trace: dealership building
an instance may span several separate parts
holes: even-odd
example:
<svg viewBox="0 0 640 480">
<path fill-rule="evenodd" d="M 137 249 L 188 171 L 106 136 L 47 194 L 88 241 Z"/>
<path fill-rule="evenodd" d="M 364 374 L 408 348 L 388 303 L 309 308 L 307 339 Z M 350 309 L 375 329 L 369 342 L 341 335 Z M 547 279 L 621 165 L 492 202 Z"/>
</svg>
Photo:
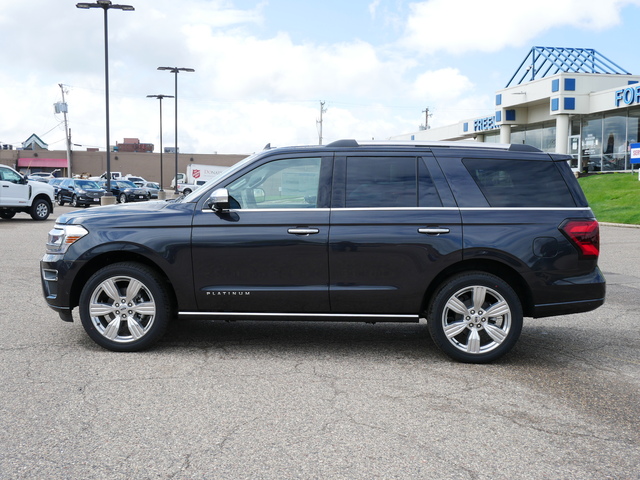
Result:
<svg viewBox="0 0 640 480">
<path fill-rule="evenodd" d="M 571 167 L 578 171 L 622 171 L 631 169 L 628 145 L 640 142 L 640 75 L 633 75 L 593 49 L 544 47 L 533 47 L 505 87 L 497 91 L 495 97 L 495 111 L 482 117 L 462 120 L 455 124 L 392 137 L 396 140 L 432 141 L 437 140 L 474 140 L 482 142 L 517 143 L 532 145 L 544 151 L 572 155 Z"/>
</svg>

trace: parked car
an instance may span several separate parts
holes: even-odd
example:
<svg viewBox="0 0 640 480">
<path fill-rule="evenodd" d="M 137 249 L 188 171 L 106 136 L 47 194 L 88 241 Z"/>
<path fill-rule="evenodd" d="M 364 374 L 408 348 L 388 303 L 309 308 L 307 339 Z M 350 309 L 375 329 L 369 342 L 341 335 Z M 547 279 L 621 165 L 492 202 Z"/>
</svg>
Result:
<svg viewBox="0 0 640 480">
<path fill-rule="evenodd" d="M 48 182 L 55 177 L 52 173 L 46 172 L 35 172 L 30 174 L 26 177 L 30 180 L 33 180 L 42 182 L 46 183 Z"/>
<path fill-rule="evenodd" d="M 99 181 L 106 180 L 108 176 L 106 171 L 102 175 L 98 176 L 91 176 L 87 179 L 91 180 L 99 182 Z M 122 176 L 121 172 L 110 171 L 111 176 L 111 180 L 123 180 L 123 176 Z"/>
<path fill-rule="evenodd" d="M 130 181 L 120 180 L 111 180 L 111 191 L 119 203 L 133 202 L 146 201 L 150 199 L 147 191 L 138 187 Z M 106 180 L 98 183 L 100 187 L 106 190 L 107 188 L 107 184 Z"/>
<path fill-rule="evenodd" d="M 158 193 L 160 189 L 160 185 L 158 183 L 154 182 L 134 182 L 138 187 L 144 189 L 148 192 L 150 200 L 151 199 L 157 199 L 158 197 Z"/>
<path fill-rule="evenodd" d="M 54 189 L 52 186 L 42 182 L 30 180 L 12 168 L 8 166 L 0 164 L 0 218 L 7 220 L 11 219 L 18 213 L 22 212 L 27 213 L 35 220 L 41 221 L 46 220 L 53 211 L 54 193 Z"/>
<path fill-rule="evenodd" d="M 139 184 L 148 182 L 144 178 L 137 176 L 130 175 L 126 175 L 123 179 L 124 180 L 130 181 L 135 184 L 135 185 L 140 186 Z"/>
<path fill-rule="evenodd" d="M 75 179 L 67 178 L 60 183 L 56 197 L 57 203 L 61 206 L 68 202 L 72 207 L 77 207 L 82 206 L 87 207 L 90 205 L 99 205 L 101 197 L 107 192 L 94 181 L 85 179 Z"/>
<path fill-rule="evenodd" d="M 55 177 L 51 179 L 50 179 L 47 183 L 53 186 L 55 191 L 56 198 L 57 200 L 57 195 L 59 188 L 60 184 L 65 180 L 65 177 Z"/>
<path fill-rule="evenodd" d="M 569 165 L 570 156 L 546 153 L 530 146 L 474 143 L 384 143 L 343 140 L 324 146 L 280 148 L 263 151 L 239 163 L 189 195 L 170 202 L 154 202 L 122 208 L 114 206 L 62 215 L 51 231 L 41 265 L 42 290 L 47 304 L 69 322 L 76 306 L 87 334 L 99 345 L 115 351 L 134 351 L 149 347 L 163 335 L 173 317 L 230 320 L 315 320 L 381 322 L 417 322 L 424 317 L 435 344 L 454 360 L 478 363 L 493 361 L 510 351 L 519 337 L 525 317 L 546 317 L 591 311 L 605 302 L 605 280 L 598 267 L 599 226 Z"/>
</svg>

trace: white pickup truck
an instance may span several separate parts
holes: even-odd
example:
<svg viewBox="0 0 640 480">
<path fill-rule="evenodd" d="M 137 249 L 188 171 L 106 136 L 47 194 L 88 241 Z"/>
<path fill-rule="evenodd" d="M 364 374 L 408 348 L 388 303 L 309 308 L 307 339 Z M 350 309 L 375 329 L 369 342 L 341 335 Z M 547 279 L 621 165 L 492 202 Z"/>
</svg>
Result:
<svg viewBox="0 0 640 480">
<path fill-rule="evenodd" d="M 53 211 L 54 199 L 54 187 L 46 183 L 30 180 L 13 169 L 5 165 L 0 165 L 0 218 L 8 220 L 14 217 L 16 213 L 23 212 L 30 214 L 34 220 L 46 220 Z"/>
</svg>

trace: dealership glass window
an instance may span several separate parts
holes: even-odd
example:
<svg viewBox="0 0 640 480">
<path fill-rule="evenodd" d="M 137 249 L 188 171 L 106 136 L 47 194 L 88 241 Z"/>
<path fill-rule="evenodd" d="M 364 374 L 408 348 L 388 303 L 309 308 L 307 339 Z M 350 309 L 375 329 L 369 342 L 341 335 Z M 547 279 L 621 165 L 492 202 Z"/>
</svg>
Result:
<svg viewBox="0 0 640 480">
<path fill-rule="evenodd" d="M 602 171 L 602 144 L 603 146 L 602 130 L 603 120 L 602 115 L 583 116 L 582 131 L 582 160 L 581 171 Z"/>
<path fill-rule="evenodd" d="M 511 143 L 514 144 L 524 144 L 525 142 L 525 131 L 522 127 L 518 129 L 513 129 L 511 135 Z"/>
<path fill-rule="evenodd" d="M 627 140 L 629 144 L 636 143 L 640 142 L 640 109 L 629 110 L 627 133 Z M 632 168 L 634 166 L 628 163 L 628 168 Z"/>
<path fill-rule="evenodd" d="M 627 143 L 626 139 L 627 119 L 626 115 L 622 115 L 615 113 L 605 115 L 603 122 L 603 143 L 602 170 L 625 170 L 627 161 Z"/>
<path fill-rule="evenodd" d="M 556 130 L 555 123 L 551 124 L 543 124 L 541 131 L 541 144 L 540 149 L 545 152 L 556 152 Z"/>
</svg>

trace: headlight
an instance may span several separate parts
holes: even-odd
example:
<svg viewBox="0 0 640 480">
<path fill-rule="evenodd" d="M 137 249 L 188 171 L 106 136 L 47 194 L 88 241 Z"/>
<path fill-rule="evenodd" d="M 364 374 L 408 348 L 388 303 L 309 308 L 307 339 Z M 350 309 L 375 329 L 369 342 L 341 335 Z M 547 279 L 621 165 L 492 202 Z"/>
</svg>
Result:
<svg viewBox="0 0 640 480">
<path fill-rule="evenodd" d="M 52 230 L 48 234 L 48 240 L 46 246 L 46 252 L 49 254 L 64 254 L 71 245 L 89 233 L 84 227 L 77 225 L 60 225 L 56 224 Z"/>
</svg>

